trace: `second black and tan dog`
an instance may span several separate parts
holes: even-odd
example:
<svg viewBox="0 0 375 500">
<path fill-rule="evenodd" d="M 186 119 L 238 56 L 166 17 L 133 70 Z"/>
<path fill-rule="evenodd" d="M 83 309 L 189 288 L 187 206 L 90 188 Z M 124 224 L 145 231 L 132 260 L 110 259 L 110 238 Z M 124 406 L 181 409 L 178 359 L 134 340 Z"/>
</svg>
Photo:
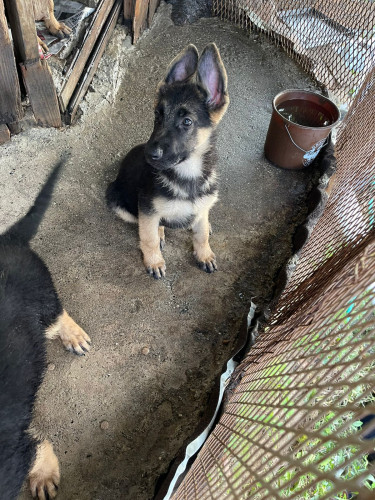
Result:
<svg viewBox="0 0 375 500">
<path fill-rule="evenodd" d="M 74 321 L 62 307 L 47 267 L 36 253 L 31 250 L 28 242 L 34 237 L 51 198 L 52 190 L 62 162 L 53 171 L 37 198 L 34 205 L 25 216 L 0 236 L 0 379 L 1 383 L 0 398 L 0 498 L 10 500 L 17 498 L 24 480 L 28 474 L 32 495 L 42 500 L 55 497 L 60 477 L 58 460 L 49 441 L 43 439 L 30 428 L 34 401 L 46 367 L 46 339 L 59 335 L 65 347 L 70 351 L 81 355 L 89 349 L 90 338 Z"/>
<path fill-rule="evenodd" d="M 215 129 L 227 110 L 229 99 L 227 91 L 227 75 L 216 45 L 212 43 L 206 46 L 200 58 L 194 45 L 187 46 L 170 64 L 164 81 L 159 84 L 155 106 L 155 116 L 154 129 L 148 142 L 132 149 L 124 159 L 116 180 L 108 186 L 107 202 L 119 217 L 128 222 L 138 222 L 140 242 L 144 264 L 148 273 L 158 279 L 165 275 L 166 266 L 161 251 L 164 245 L 164 227 L 192 227 L 194 255 L 200 268 L 210 273 L 217 269 L 216 258 L 209 244 L 209 211 L 218 199 L 218 188 L 216 170 Z"/>
</svg>

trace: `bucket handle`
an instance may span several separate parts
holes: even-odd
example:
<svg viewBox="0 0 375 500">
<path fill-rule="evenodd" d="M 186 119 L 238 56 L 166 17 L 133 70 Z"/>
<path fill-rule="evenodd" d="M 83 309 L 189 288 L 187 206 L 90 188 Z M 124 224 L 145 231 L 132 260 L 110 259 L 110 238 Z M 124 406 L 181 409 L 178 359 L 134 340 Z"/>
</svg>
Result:
<svg viewBox="0 0 375 500">
<path fill-rule="evenodd" d="M 293 143 L 296 148 L 297 146 L 297 148 L 305 153 L 309 153 L 309 151 L 307 151 L 302 148 L 296 144 L 291 135 L 288 127 L 285 123 L 284 125 L 286 130 L 292 143 Z M 325 140 L 325 141 L 321 147 L 322 148 L 327 145 L 329 138 L 329 134 Z"/>
</svg>

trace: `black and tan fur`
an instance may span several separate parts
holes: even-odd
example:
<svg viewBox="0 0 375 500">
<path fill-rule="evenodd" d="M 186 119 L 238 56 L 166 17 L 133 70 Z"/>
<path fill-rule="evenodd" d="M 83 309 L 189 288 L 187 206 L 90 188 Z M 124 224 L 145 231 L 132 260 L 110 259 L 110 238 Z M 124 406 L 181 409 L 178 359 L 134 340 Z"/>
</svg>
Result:
<svg viewBox="0 0 375 500">
<path fill-rule="evenodd" d="M 29 241 L 35 236 L 40 222 L 50 202 L 53 187 L 62 164 L 61 162 L 53 171 L 27 215 L 0 236 L 0 379 L 1 383 L 0 398 L 0 498 L 10 500 L 16 499 L 26 476 L 29 475 L 30 486 L 33 496 L 42 500 L 55 497 L 60 476 L 58 461 L 51 444 L 30 428 L 34 401 L 46 367 L 46 339 L 59 334 L 66 349 L 81 355 L 89 349 L 90 338 L 69 316 L 63 309 L 46 265 L 30 248 Z"/>
<path fill-rule="evenodd" d="M 215 129 L 225 113 L 229 103 L 227 91 L 227 76 L 216 45 L 212 43 L 206 46 L 200 58 L 194 45 L 187 46 L 170 64 L 164 81 L 159 84 L 155 105 L 155 116 L 154 129 L 148 142 L 132 149 L 124 159 L 116 180 L 108 186 L 107 201 L 116 214 L 127 222 L 138 222 L 140 242 L 144 264 L 148 273 L 158 279 L 164 276 L 166 267 L 161 251 L 164 245 L 164 227 L 192 228 L 194 255 L 200 268 L 210 273 L 217 269 L 216 258 L 209 244 L 209 211 L 218 199 L 218 188 L 216 171 Z"/>
</svg>

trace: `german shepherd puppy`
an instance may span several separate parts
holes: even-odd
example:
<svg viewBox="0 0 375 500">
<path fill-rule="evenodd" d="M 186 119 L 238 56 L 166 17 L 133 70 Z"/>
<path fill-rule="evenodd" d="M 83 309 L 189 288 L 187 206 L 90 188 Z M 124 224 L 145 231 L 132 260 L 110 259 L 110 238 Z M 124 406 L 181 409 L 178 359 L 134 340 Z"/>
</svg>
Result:
<svg viewBox="0 0 375 500">
<path fill-rule="evenodd" d="M 62 308 L 47 267 L 29 246 L 29 242 L 34 236 L 50 201 L 53 187 L 63 162 L 60 162 L 52 172 L 27 215 L 0 236 L 0 379 L 1 383 L 0 398 L 0 498 L 10 500 L 17 498 L 25 478 L 29 474 L 30 485 L 32 494 L 42 500 L 55 497 L 60 476 L 58 460 L 49 441 L 43 440 L 30 431 L 30 426 L 34 401 L 46 367 L 46 338 L 51 338 L 59 334 L 66 349 L 81 355 L 89 349 L 90 338 Z"/>
<path fill-rule="evenodd" d="M 158 279 L 165 276 L 166 265 L 161 252 L 164 246 L 164 227 L 192 227 L 194 255 L 200 268 L 210 273 L 217 269 L 216 258 L 209 245 L 209 212 L 218 198 L 218 189 L 216 172 L 215 129 L 227 110 L 229 99 L 227 92 L 227 75 L 216 45 L 212 43 L 206 46 L 200 58 L 195 45 L 188 45 L 170 64 L 165 79 L 159 85 L 156 96 L 154 129 L 148 142 L 132 149 L 123 160 L 117 178 L 107 189 L 107 202 L 117 215 L 127 222 L 139 222 L 140 247 L 143 253 L 143 261 L 148 273 Z"/>
</svg>

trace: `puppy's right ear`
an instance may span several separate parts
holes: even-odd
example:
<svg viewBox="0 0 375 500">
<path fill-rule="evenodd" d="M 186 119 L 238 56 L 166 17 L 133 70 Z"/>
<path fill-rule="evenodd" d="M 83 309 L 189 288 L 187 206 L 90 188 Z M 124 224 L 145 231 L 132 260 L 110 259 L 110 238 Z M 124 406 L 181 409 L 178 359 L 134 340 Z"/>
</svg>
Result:
<svg viewBox="0 0 375 500">
<path fill-rule="evenodd" d="M 177 55 L 175 59 L 171 63 L 168 68 L 164 83 L 171 84 L 177 82 L 185 82 L 189 80 L 195 73 L 197 68 L 198 60 L 198 53 L 197 49 L 193 44 L 189 44 L 181 53 Z"/>
</svg>

